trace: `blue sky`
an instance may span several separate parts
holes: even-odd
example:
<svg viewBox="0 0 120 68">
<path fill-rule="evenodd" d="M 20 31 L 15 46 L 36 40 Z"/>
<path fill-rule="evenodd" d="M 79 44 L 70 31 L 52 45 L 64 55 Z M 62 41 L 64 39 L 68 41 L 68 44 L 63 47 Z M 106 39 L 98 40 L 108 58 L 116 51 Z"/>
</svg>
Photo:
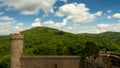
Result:
<svg viewBox="0 0 120 68">
<path fill-rule="evenodd" d="M 42 26 L 49 27 L 65 31 L 75 33 L 99 33 L 109 31 L 113 31 L 120 32 L 120 7 L 119 9 L 120 4 L 120 0 L 0 0 L 0 35 L 6 35 L 12 33 L 16 30 L 25 30 L 34 27 Z"/>
</svg>

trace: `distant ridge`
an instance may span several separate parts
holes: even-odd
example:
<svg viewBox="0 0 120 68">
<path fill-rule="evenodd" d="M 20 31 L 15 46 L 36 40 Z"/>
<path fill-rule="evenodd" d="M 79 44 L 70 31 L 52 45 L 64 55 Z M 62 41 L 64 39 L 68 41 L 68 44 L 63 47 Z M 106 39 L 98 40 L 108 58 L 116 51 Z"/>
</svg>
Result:
<svg viewBox="0 0 120 68">
<path fill-rule="evenodd" d="M 106 32 L 101 33 L 97 34 L 87 33 L 78 34 L 78 35 L 83 36 L 96 36 L 109 39 L 119 41 L 120 39 L 120 32 L 116 32 L 108 31 Z"/>
<path fill-rule="evenodd" d="M 104 38 L 107 38 L 113 40 L 120 40 L 120 32 L 115 32 L 109 31 L 107 32 L 106 32 L 98 34 L 98 36 L 100 36 Z"/>
</svg>

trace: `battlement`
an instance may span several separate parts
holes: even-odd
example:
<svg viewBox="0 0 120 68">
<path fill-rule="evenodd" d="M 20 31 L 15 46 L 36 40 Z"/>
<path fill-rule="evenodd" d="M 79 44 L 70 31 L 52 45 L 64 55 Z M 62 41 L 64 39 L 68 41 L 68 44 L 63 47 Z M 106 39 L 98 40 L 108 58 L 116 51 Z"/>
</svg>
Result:
<svg viewBox="0 0 120 68">
<path fill-rule="evenodd" d="M 13 33 L 15 34 L 11 34 L 10 37 L 11 40 L 23 40 L 24 38 L 25 37 L 21 34 L 23 33 L 17 34 Z"/>
<path fill-rule="evenodd" d="M 19 59 L 24 60 L 48 60 L 55 59 L 59 59 L 63 60 L 64 59 L 78 59 L 79 61 L 80 57 L 78 56 L 24 56 Z"/>
</svg>

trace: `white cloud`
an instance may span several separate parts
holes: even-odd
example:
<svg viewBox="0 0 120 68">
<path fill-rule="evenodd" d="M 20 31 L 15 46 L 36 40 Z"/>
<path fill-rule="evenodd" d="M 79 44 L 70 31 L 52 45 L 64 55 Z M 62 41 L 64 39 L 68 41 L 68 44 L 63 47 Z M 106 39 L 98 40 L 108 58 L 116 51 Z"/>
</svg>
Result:
<svg viewBox="0 0 120 68">
<path fill-rule="evenodd" d="M 73 27 L 68 27 L 69 30 L 73 29 L 71 28 Z"/>
<path fill-rule="evenodd" d="M 55 28 L 59 28 L 63 27 L 67 25 L 67 20 L 65 19 L 64 18 L 63 22 L 59 23 L 55 23 L 55 22 L 51 20 L 44 22 L 44 25 L 50 27 Z"/>
<path fill-rule="evenodd" d="M 56 0 L 16 0 L 12 1 L 8 0 L 0 0 L 0 1 L 4 3 L 4 5 L 7 5 L 10 10 L 13 9 L 22 11 L 21 12 L 21 14 L 28 15 L 35 14 L 39 13 L 40 10 L 42 10 L 46 13 L 50 12 L 51 10 L 52 8 L 53 10 L 53 6 L 56 2 Z"/>
<path fill-rule="evenodd" d="M 97 27 L 100 28 L 105 28 L 105 29 L 109 27 L 109 24 L 98 24 Z"/>
<path fill-rule="evenodd" d="M 63 32 L 64 31 L 75 33 L 77 34 L 78 33 L 100 33 L 108 31 L 113 31 L 120 32 L 119 29 L 120 31 L 120 23 L 114 24 L 110 24 L 100 23 L 100 24 L 89 26 L 80 26 L 82 25 L 78 26 L 68 26 L 63 28 Z"/>
<path fill-rule="evenodd" d="M 51 20 L 44 22 L 45 25 L 51 25 L 56 24 Z"/>
<path fill-rule="evenodd" d="M 20 26 L 23 26 L 23 23 L 19 23 L 16 25 Z"/>
<path fill-rule="evenodd" d="M 82 4 L 77 4 L 73 3 L 71 4 L 66 4 L 60 7 L 58 12 L 55 14 L 58 16 L 62 16 L 71 15 L 71 14 L 75 15 L 81 12 L 81 13 L 84 12 L 88 11 L 89 9 L 85 7 L 85 4 L 80 3 Z M 67 10 L 66 11 L 66 9 L 67 9 Z"/>
<path fill-rule="evenodd" d="M 107 16 L 108 19 L 115 18 L 120 18 L 120 13 L 116 13 L 110 16 Z"/>
<path fill-rule="evenodd" d="M 21 30 L 21 26 L 23 26 L 23 23 L 19 23 L 16 25 L 14 25 L 18 22 L 16 22 L 14 18 L 7 16 L 1 16 L 0 19 L 0 35 L 7 35 L 11 33 L 13 33 L 16 28 L 20 30 Z"/>
<path fill-rule="evenodd" d="M 113 11 L 109 10 L 108 9 L 107 13 L 111 13 Z"/>
<path fill-rule="evenodd" d="M 10 29 L 14 28 L 12 26 L 13 22 L 14 24 L 15 22 L 14 18 L 7 16 L 1 16 L 0 19 L 0 36 L 1 34 L 4 35 L 11 33 L 13 31 Z"/>
<path fill-rule="evenodd" d="M 103 32 L 110 31 L 111 28 L 109 27 L 113 27 L 109 24 L 98 24 L 96 27 L 96 32 L 99 33 Z"/>
<path fill-rule="evenodd" d="M 12 28 L 11 29 L 12 22 L 0 22 L 0 34 L 6 35 L 4 34 L 9 34 Z"/>
<path fill-rule="evenodd" d="M 56 22 L 52 20 L 49 20 L 41 23 L 40 19 L 38 18 L 36 18 L 34 22 L 34 23 L 31 24 L 31 27 L 37 27 L 44 26 L 53 28 L 58 29 L 64 28 L 67 24 L 67 20 L 65 19 L 64 18 L 62 22 Z"/>
<path fill-rule="evenodd" d="M 21 30 L 21 26 L 23 26 L 23 23 L 18 23 L 15 27 L 15 29 L 20 30 Z"/>
<path fill-rule="evenodd" d="M 108 20 L 109 19 L 113 18 L 111 16 L 107 16 Z"/>
<path fill-rule="evenodd" d="M 10 21 L 15 22 L 14 18 L 7 16 L 2 16 L 1 15 L 0 20 L 5 21 Z"/>
<path fill-rule="evenodd" d="M 71 32 L 76 34 L 81 33 L 96 33 L 95 29 L 96 31 L 96 27 L 94 26 L 67 26 L 69 27 L 65 27 L 64 26 L 63 31 Z"/>
<path fill-rule="evenodd" d="M 31 27 L 36 27 L 41 26 L 41 22 L 39 18 L 36 18 L 32 24 L 31 23 Z"/>
<path fill-rule="evenodd" d="M 89 12 L 89 8 L 86 8 L 85 4 L 81 3 L 80 4 L 74 3 L 71 4 L 66 4 L 60 7 L 58 12 L 56 12 L 56 16 L 61 17 L 65 16 L 66 18 L 66 20 L 73 20 L 76 25 L 77 22 L 77 24 L 86 22 L 90 22 L 94 20 L 96 16 L 101 16 L 102 14 L 102 12 L 100 11 L 96 12 L 98 13 L 92 14 Z"/>
<path fill-rule="evenodd" d="M 113 16 L 113 18 L 120 18 L 120 13 L 115 13 Z"/>
<path fill-rule="evenodd" d="M 98 33 L 109 31 L 115 31 L 120 32 L 119 29 L 120 31 L 120 23 L 116 24 L 98 24 L 96 27 L 97 34 Z"/>
<path fill-rule="evenodd" d="M 103 12 L 101 11 L 99 11 L 95 13 L 95 16 L 101 16 Z"/>
<path fill-rule="evenodd" d="M 50 13 L 54 13 L 54 10 L 52 9 L 50 9 Z"/>
</svg>

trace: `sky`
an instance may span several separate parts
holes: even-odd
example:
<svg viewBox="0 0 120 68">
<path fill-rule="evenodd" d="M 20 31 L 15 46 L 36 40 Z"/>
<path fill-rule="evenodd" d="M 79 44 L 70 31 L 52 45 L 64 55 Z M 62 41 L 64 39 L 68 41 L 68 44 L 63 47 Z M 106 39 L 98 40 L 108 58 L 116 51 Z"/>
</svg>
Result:
<svg viewBox="0 0 120 68">
<path fill-rule="evenodd" d="M 48 27 L 57 29 L 68 32 L 75 33 L 100 33 L 108 31 L 111 31 L 120 32 L 120 0 L 0 0 L 0 35 L 8 35 L 12 33 L 16 30 L 20 30 L 21 31 L 29 29 L 35 27 Z"/>
</svg>

